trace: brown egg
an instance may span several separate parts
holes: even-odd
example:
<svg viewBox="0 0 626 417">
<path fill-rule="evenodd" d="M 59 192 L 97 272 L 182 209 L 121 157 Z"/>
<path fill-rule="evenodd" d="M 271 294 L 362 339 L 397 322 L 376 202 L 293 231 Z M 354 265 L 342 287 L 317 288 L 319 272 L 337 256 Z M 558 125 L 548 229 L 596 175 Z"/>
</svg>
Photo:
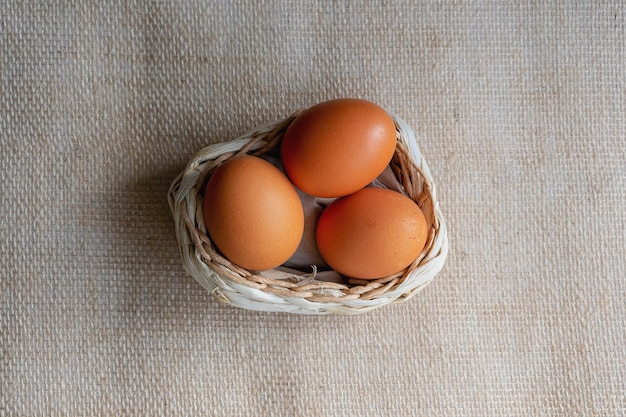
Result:
<svg viewBox="0 0 626 417">
<path fill-rule="evenodd" d="M 340 197 L 356 191 L 364 187 L 376 178 L 389 163 L 395 151 L 396 137 L 396 130 L 394 121 L 384 109 L 373 103 L 364 100 L 347 98 L 332 100 L 318 104 L 306 110 L 293 121 L 286 131 L 281 143 L 281 158 L 287 175 L 296 186 L 308 194 L 320 197 Z"/>
<path fill-rule="evenodd" d="M 419 207 L 413 200 L 398 192 L 382 188 L 368 187 L 342 198 L 336 200 L 327 207 L 321 215 L 316 228 L 317 245 L 322 256 L 334 270 L 348 277 L 367 279 L 381 278 L 401 271 L 417 259 L 425 245 L 427 237 L 427 226 L 425 218 Z"/>
<path fill-rule="evenodd" d="M 252 156 L 241 156 L 229 160 L 218 167 L 211 176 L 205 189 L 204 202 L 204 213 L 206 226 L 212 241 L 228 260 L 244 268 L 252 270 L 261 270 L 275 268 L 291 257 L 298 247 L 303 234 L 304 224 L 304 213 L 299 197 L 293 185 L 281 171 L 265 160 Z"/>
</svg>

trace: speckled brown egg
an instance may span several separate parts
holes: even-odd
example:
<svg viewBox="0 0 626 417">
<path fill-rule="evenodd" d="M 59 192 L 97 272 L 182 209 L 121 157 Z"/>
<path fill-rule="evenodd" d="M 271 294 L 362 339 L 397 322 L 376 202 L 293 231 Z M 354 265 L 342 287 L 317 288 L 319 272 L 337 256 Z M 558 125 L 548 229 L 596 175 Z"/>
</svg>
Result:
<svg viewBox="0 0 626 417">
<path fill-rule="evenodd" d="M 401 271 L 417 259 L 424 247 L 427 239 L 427 224 L 424 216 L 418 205 L 408 197 L 398 192 L 382 188 L 368 187 L 332 202 L 324 211 L 318 221 L 316 231 L 317 246 L 324 260 L 336 271 L 348 277 L 367 279 L 381 278 Z"/>
<path fill-rule="evenodd" d="M 274 268 L 282 264 L 294 254 L 302 237 L 304 226 L 304 213 L 299 197 L 293 185 L 283 173 L 270 163 L 260 158 L 246 155 L 230 159 L 214 170 L 205 188 L 204 203 L 204 217 L 209 235 L 215 245 L 227 259 L 241 267 L 252 270 L 262 270 Z"/>
<path fill-rule="evenodd" d="M 362 99 L 343 98 L 323 102 L 306 110 L 293 121 L 286 131 L 281 144 L 281 158 L 287 175 L 296 186 L 308 194 L 320 197 L 340 197 L 356 191 L 364 187 L 376 178 L 389 163 L 395 151 L 396 137 L 395 123 L 387 111 L 376 104 Z"/>
</svg>

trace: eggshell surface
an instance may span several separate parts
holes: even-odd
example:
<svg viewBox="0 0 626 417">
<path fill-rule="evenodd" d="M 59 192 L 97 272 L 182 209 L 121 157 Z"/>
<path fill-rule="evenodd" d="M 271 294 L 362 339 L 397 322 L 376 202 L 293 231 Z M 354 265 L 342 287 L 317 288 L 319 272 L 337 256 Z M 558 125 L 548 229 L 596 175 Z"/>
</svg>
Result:
<svg viewBox="0 0 626 417">
<path fill-rule="evenodd" d="M 320 103 L 306 110 L 293 121 L 286 131 L 281 144 L 281 158 L 286 172 L 291 181 L 304 192 L 319 197 L 340 197 L 359 190 L 375 179 L 389 163 L 395 151 L 396 137 L 395 123 L 391 117 L 383 108 L 366 100 L 343 98 Z"/>
<path fill-rule="evenodd" d="M 425 217 L 417 204 L 405 195 L 388 189 L 368 187 L 342 198 L 337 199 L 324 210 L 317 224 L 316 233 L 317 244 L 322 257 L 336 271 L 348 277 L 367 279 L 381 278 L 401 271 L 417 259 L 425 245 L 428 231 Z"/>
<path fill-rule="evenodd" d="M 206 185 L 203 206 L 204 218 L 210 238 L 226 258 L 241 267 L 252 270 L 263 270 L 277 267 L 291 257 L 298 247 L 303 234 L 304 224 L 304 213 L 299 197 L 293 185 L 283 173 L 269 162 L 257 157 L 247 155 L 232 158 L 215 169 Z"/>
</svg>

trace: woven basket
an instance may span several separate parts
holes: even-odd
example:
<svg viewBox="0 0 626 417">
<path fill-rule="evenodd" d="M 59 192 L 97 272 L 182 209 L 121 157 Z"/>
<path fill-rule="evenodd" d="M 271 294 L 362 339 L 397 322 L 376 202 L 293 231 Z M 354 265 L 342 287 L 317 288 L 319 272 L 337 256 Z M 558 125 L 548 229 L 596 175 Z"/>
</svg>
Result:
<svg viewBox="0 0 626 417">
<path fill-rule="evenodd" d="M 429 236 L 425 247 L 420 255 L 409 267 L 397 274 L 377 280 L 349 280 L 341 283 L 322 280 L 314 265 L 310 271 L 303 272 L 278 268 L 272 271 L 250 271 L 233 264 L 219 253 L 208 236 L 203 216 L 203 192 L 207 179 L 215 168 L 228 159 L 244 154 L 256 155 L 277 154 L 285 131 L 300 111 L 284 120 L 260 126 L 236 139 L 208 146 L 197 153 L 189 162 L 186 168 L 173 182 L 167 198 L 175 221 L 175 228 L 185 270 L 220 301 L 239 307 L 253 310 L 310 314 L 354 314 L 363 313 L 391 303 L 409 299 L 426 286 L 442 268 L 448 252 L 448 242 L 445 224 L 436 197 L 435 186 L 426 162 L 420 152 L 413 132 L 403 120 L 392 115 L 396 125 L 397 141 L 395 154 L 390 164 L 392 171 L 404 189 L 404 193 L 421 207 L 429 227 Z"/>
</svg>

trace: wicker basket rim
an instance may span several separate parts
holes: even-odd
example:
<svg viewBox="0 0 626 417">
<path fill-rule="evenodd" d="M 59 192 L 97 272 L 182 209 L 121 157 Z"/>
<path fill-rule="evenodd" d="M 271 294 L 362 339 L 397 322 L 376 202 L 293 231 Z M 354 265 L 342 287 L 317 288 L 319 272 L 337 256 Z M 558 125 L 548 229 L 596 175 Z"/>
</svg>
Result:
<svg viewBox="0 0 626 417">
<path fill-rule="evenodd" d="M 286 272 L 281 269 L 269 272 L 248 271 L 233 264 L 218 253 L 206 232 L 202 212 L 202 186 L 214 168 L 230 158 L 243 154 L 261 155 L 276 149 L 285 130 L 300 111 L 284 119 L 260 125 L 232 140 L 209 145 L 197 152 L 171 184 L 168 194 L 168 202 L 174 218 L 177 239 L 185 271 L 211 293 L 219 301 L 246 309 L 307 314 L 359 314 L 379 308 L 390 303 L 408 300 L 430 283 L 443 267 L 448 251 L 447 230 L 436 195 L 436 189 L 429 167 L 421 153 L 413 130 L 397 115 L 391 114 L 396 126 L 397 141 L 396 152 L 390 165 L 408 196 L 420 205 L 429 223 L 430 230 L 429 239 L 423 252 L 408 268 L 400 273 L 376 280 L 361 281 L 352 280 L 345 284 L 317 280 L 317 271 L 314 266 L 310 272 Z"/>
</svg>

